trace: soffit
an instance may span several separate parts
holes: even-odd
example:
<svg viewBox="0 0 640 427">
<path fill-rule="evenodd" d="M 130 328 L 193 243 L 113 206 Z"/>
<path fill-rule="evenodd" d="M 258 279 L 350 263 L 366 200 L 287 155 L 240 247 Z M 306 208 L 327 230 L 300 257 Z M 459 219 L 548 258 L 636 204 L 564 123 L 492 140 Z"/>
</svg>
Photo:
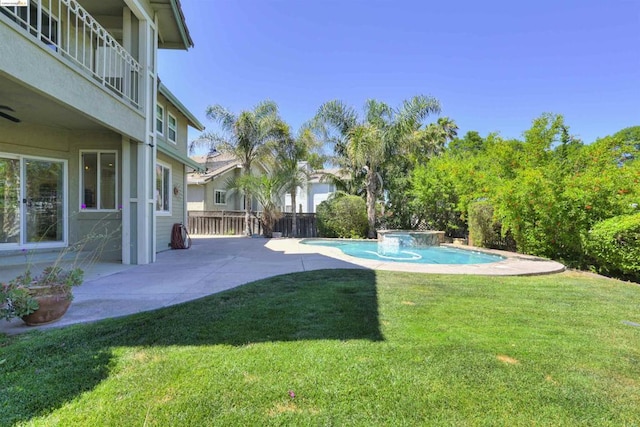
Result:
<svg viewBox="0 0 640 427">
<path fill-rule="evenodd" d="M 82 114 L 67 107 L 56 101 L 22 85 L 0 73 L 0 105 L 7 106 L 15 111 L 0 110 L 21 120 L 20 124 L 15 122 L 15 126 L 27 127 L 33 125 L 52 127 L 71 130 L 105 130 L 104 126 Z M 4 124 L 13 122 L 0 118 Z"/>
</svg>

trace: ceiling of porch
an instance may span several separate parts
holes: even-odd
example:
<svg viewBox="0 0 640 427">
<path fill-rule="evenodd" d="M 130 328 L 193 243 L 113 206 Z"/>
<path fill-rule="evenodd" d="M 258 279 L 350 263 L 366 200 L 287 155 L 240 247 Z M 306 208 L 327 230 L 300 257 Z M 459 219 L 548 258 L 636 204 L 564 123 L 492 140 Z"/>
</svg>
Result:
<svg viewBox="0 0 640 427">
<path fill-rule="evenodd" d="M 56 101 L 24 86 L 0 72 L 0 106 L 6 106 L 14 110 L 0 109 L 3 113 L 8 114 L 20 120 L 20 123 L 14 123 L 2 117 L 0 119 L 3 125 L 25 126 L 34 125 L 51 127 L 72 130 L 94 130 L 105 129 L 103 126 L 77 111 L 72 110 Z"/>
</svg>

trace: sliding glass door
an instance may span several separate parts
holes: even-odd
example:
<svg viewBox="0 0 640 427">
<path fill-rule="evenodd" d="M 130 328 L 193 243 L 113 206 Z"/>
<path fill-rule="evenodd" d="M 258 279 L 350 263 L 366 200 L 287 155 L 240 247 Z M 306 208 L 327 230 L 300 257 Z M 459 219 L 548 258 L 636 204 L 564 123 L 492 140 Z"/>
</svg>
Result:
<svg viewBox="0 0 640 427">
<path fill-rule="evenodd" d="M 64 242 L 64 202 L 65 198 L 64 189 L 64 163 L 61 161 L 24 159 L 25 184 L 24 188 L 26 201 L 25 205 L 25 241 L 29 243 L 52 242 Z"/>
<path fill-rule="evenodd" d="M 8 158 L 0 156 L 0 245 L 11 244 L 16 245 L 21 242 L 20 223 L 20 160 L 17 158 Z"/>
<path fill-rule="evenodd" d="M 66 232 L 67 222 L 65 213 L 66 199 L 66 162 L 59 160 L 21 157 L 0 154 L 0 247 L 6 248 L 20 246 L 34 247 L 59 246 L 66 243 Z"/>
</svg>

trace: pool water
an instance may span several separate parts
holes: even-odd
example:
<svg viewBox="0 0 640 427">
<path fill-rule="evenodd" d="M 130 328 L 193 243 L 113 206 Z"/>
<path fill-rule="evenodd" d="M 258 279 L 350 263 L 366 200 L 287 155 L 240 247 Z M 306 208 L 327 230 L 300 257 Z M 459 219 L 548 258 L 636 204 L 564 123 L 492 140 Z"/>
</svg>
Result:
<svg viewBox="0 0 640 427">
<path fill-rule="evenodd" d="M 399 245 L 380 245 L 374 241 L 316 240 L 302 240 L 303 244 L 338 248 L 345 254 L 359 258 L 382 261 L 427 264 L 480 264 L 497 262 L 506 259 L 502 256 L 443 246 L 410 247 Z"/>
</svg>

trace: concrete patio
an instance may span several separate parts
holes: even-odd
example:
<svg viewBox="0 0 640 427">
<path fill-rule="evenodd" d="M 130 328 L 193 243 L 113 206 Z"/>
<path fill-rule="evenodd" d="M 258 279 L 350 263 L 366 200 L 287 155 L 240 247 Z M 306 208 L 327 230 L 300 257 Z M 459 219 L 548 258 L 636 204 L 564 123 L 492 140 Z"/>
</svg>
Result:
<svg viewBox="0 0 640 427">
<path fill-rule="evenodd" d="M 321 269 L 372 269 L 444 274 L 509 275 L 548 274 L 563 271 L 565 267 L 556 262 L 528 256 L 500 253 L 509 257 L 503 261 L 490 264 L 464 265 L 444 265 L 406 264 L 358 259 L 345 255 L 336 248 L 313 246 L 301 244 L 299 239 L 275 239 L 228 237 L 195 237 L 190 250 L 176 250 L 159 253 L 155 264 L 134 266 L 111 263 L 98 263 L 86 268 L 84 285 L 74 289 L 75 299 L 65 316 L 55 323 L 38 327 L 28 327 L 18 318 L 10 322 L 0 321 L 0 333 L 14 334 L 37 329 L 45 329 L 127 315 L 160 308 L 192 300 L 233 288 L 253 281 L 277 275 Z M 7 281 L 24 270 L 24 265 L 1 265 L 0 270 L 0 281 Z"/>
</svg>

